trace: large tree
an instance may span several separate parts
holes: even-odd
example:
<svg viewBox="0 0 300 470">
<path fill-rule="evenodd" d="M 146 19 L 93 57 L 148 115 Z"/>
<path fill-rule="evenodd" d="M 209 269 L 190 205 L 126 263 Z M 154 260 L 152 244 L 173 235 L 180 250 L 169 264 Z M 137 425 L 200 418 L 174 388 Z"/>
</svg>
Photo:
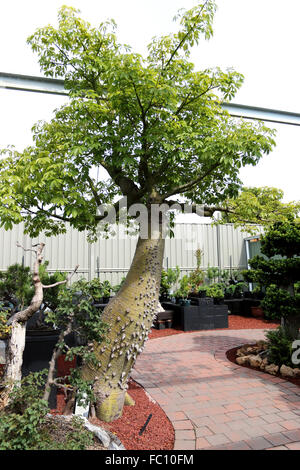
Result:
<svg viewBox="0 0 300 470">
<path fill-rule="evenodd" d="M 10 149 L 1 162 L 0 213 L 1 224 L 8 229 L 14 224 L 24 220 L 26 231 L 34 237 L 43 231 L 49 236 L 65 231 L 66 222 L 79 230 L 89 230 L 92 239 L 97 237 L 97 228 L 104 215 L 98 208 L 103 204 L 113 204 L 118 214 L 120 199 L 129 209 L 135 204 L 143 204 L 149 213 L 147 235 L 139 238 L 132 264 L 122 288 L 104 311 L 103 320 L 109 324 L 109 344 L 93 346 L 99 358 L 99 368 L 86 364 L 83 370 L 84 377 L 94 380 L 98 400 L 97 413 L 101 420 L 111 421 L 121 415 L 129 375 L 138 355 L 142 350 L 152 323 L 158 299 L 164 247 L 163 217 L 153 226 L 151 217 L 163 203 L 167 208 L 183 200 L 193 205 L 203 203 L 203 215 L 209 216 L 222 207 L 222 202 L 235 195 L 240 188 L 239 169 L 246 164 L 255 165 L 274 145 L 273 132 L 262 124 L 233 119 L 222 107 L 223 102 L 231 100 L 243 82 L 243 76 L 233 70 L 208 69 L 197 71 L 189 60 L 190 49 L 202 40 L 211 38 L 215 4 L 213 0 L 206 0 L 189 10 L 180 12 L 175 19 L 179 22 L 178 33 L 152 38 L 146 58 L 117 42 L 114 21 L 106 22 L 95 28 L 81 19 L 74 8 L 61 7 L 58 16 L 58 27 L 48 26 L 37 30 L 28 40 L 38 57 L 41 68 L 46 76 L 63 77 L 69 93 L 69 102 L 57 110 L 51 122 L 40 122 L 33 127 L 34 145 L 20 152 Z M 96 169 L 102 169 L 106 175 L 98 182 Z"/>
</svg>

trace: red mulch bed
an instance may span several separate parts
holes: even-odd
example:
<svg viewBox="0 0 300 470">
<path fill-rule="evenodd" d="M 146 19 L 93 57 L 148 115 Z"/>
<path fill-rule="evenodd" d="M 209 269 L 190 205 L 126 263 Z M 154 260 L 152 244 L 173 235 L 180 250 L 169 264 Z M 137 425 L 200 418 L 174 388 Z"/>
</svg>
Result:
<svg viewBox="0 0 300 470">
<path fill-rule="evenodd" d="M 172 450 L 174 445 L 174 428 L 164 412 L 158 404 L 153 402 L 145 392 L 145 390 L 135 382 L 130 379 L 128 392 L 135 401 L 135 406 L 124 406 L 122 417 L 115 421 L 110 423 L 106 423 L 101 421 L 96 418 L 91 419 L 92 424 L 98 424 L 102 427 L 116 434 L 127 450 Z M 142 429 L 151 413 L 152 415 L 145 430 L 139 435 Z"/>
<path fill-rule="evenodd" d="M 130 379 L 128 392 L 135 401 L 135 406 L 125 406 L 122 417 L 115 421 L 110 423 L 106 423 L 102 422 L 96 418 L 90 419 L 94 424 L 98 424 L 102 427 L 116 434 L 127 450 L 172 450 L 174 443 L 174 428 L 164 412 L 159 405 L 151 401 L 143 388 Z M 245 329 L 257 329 L 276 328 L 279 323 L 269 322 L 263 319 L 229 315 L 229 326 L 226 330 Z M 180 330 L 167 328 L 159 330 L 153 329 L 148 339 L 154 339 L 160 337 L 185 333 Z M 52 410 L 53 413 L 61 413 L 65 404 L 63 394 L 57 394 L 57 410 Z M 139 436 L 139 432 L 146 422 L 150 414 L 153 414 L 144 432 Z"/>
<path fill-rule="evenodd" d="M 251 317 L 247 317 L 236 315 L 228 315 L 228 328 L 222 328 L 225 330 L 248 329 L 263 329 L 276 328 L 280 325 L 280 321 L 269 321 L 265 319 Z M 159 337 L 166 336 L 183 333 L 191 333 L 189 332 L 185 332 L 178 329 L 174 329 L 169 328 L 160 330 L 153 329 L 151 334 L 149 334 L 149 339 L 153 339 Z"/>
<path fill-rule="evenodd" d="M 241 346 L 239 346 L 234 348 L 227 351 L 226 354 L 227 359 L 233 363 L 236 364 L 237 350 L 241 348 Z M 277 373 L 276 376 L 292 383 L 300 387 L 300 378 L 290 378 L 284 377 L 279 373 Z M 251 367 L 250 365 L 240 365 L 240 367 L 245 367 L 249 369 L 256 370 L 260 371 L 261 372 L 265 372 L 263 371 L 262 371 L 258 368 Z M 253 346 L 253 344 L 245 344 L 247 345 L 242 345 L 245 346 Z M 270 374 L 266 373 L 264 373 L 268 376 L 270 376 Z"/>
</svg>

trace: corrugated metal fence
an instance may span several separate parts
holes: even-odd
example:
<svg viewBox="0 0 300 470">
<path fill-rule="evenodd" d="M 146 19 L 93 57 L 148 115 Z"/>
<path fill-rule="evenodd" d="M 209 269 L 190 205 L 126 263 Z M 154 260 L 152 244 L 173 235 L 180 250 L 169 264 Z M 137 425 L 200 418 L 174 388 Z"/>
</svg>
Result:
<svg viewBox="0 0 300 470">
<path fill-rule="evenodd" d="M 4 270 L 13 263 L 23 263 L 27 266 L 32 266 L 33 261 L 31 253 L 16 247 L 17 240 L 26 248 L 30 248 L 32 244 L 42 241 L 46 243 L 44 259 L 49 261 L 48 271 L 52 272 L 57 270 L 71 272 L 75 265 L 79 264 L 77 279 L 81 277 L 89 279 L 99 276 L 101 280 L 107 279 L 114 285 L 118 284 L 128 271 L 134 254 L 137 237 L 125 235 L 122 230 L 114 237 L 108 239 L 100 238 L 95 244 L 89 244 L 87 240 L 87 232 L 79 232 L 69 226 L 66 234 L 48 238 L 43 236 L 33 240 L 23 232 L 23 225 L 19 224 L 10 231 L 0 230 L 0 271 Z M 166 244 L 164 262 L 164 267 L 180 267 L 182 275 L 191 271 L 196 265 L 195 250 L 199 248 L 205 252 L 201 263 L 204 269 L 209 266 L 218 266 L 223 269 L 245 269 L 247 265 L 245 245 L 244 239 L 249 235 L 229 224 L 215 226 L 207 224 L 191 223 L 176 223 L 174 231 L 175 237 L 171 239 L 166 238 Z"/>
</svg>

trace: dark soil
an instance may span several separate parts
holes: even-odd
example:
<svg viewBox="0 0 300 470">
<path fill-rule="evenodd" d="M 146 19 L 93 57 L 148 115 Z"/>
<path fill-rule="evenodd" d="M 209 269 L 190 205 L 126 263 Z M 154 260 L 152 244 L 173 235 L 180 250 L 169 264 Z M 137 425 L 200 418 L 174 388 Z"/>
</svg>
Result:
<svg viewBox="0 0 300 470">
<path fill-rule="evenodd" d="M 51 439 L 55 440 L 55 443 L 62 444 L 66 444 L 66 436 L 71 433 L 75 431 L 75 429 L 71 421 L 63 419 L 58 416 L 53 416 L 51 417 L 47 417 L 46 421 L 43 427 L 47 433 L 51 435 Z M 85 450 L 107 450 L 94 435 L 93 440 L 93 444 L 85 448 Z"/>
</svg>

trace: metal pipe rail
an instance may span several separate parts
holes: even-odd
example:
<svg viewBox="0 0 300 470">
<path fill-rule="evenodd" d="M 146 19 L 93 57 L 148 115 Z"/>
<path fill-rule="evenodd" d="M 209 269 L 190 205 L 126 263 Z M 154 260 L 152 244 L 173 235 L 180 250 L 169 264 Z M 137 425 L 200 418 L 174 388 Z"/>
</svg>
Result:
<svg viewBox="0 0 300 470">
<path fill-rule="evenodd" d="M 1 72 L 0 73 L 0 88 L 12 90 L 50 94 L 67 96 L 68 92 L 64 87 L 64 80 L 44 77 L 40 77 Z M 231 116 L 276 123 L 289 125 L 300 126 L 300 113 L 291 112 L 272 109 L 252 106 L 234 103 L 225 103 L 221 106 L 229 112 Z"/>
</svg>

